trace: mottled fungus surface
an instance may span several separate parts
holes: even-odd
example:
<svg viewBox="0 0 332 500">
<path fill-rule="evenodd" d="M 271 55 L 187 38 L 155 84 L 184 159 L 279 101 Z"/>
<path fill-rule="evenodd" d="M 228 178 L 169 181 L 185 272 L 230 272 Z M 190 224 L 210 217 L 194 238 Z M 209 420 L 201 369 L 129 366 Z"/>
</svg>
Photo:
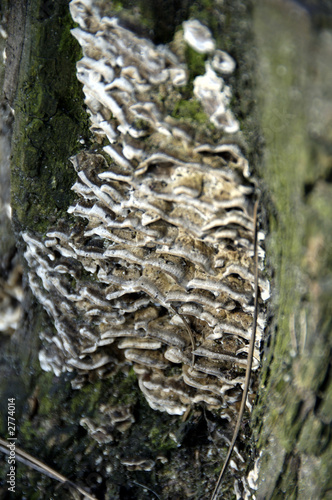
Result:
<svg viewBox="0 0 332 500">
<path fill-rule="evenodd" d="M 77 202 L 67 210 L 77 221 L 74 226 L 64 222 L 49 230 L 45 238 L 24 233 L 31 289 L 53 319 L 56 331 L 53 337 L 42 332 L 43 344 L 40 359 L 42 367 L 55 373 L 76 371 L 73 387 L 80 388 L 92 373 L 104 377 L 125 365 L 133 365 L 140 388 L 151 408 L 182 416 L 192 404 L 201 403 L 210 409 L 221 409 L 226 421 L 233 421 L 241 399 L 253 318 L 254 277 L 253 272 L 253 210 L 256 194 L 256 184 L 238 139 L 239 125 L 230 108 L 232 92 L 222 77 L 234 71 L 235 64 L 232 58 L 218 48 L 208 28 L 195 19 L 183 23 L 183 31 L 177 32 L 177 51 L 172 51 L 168 45 L 157 46 L 124 27 L 117 18 L 101 17 L 93 2 L 73 0 L 70 5 L 72 17 L 80 25 L 72 31 L 83 49 L 83 58 L 77 63 L 77 77 L 82 82 L 92 130 L 102 146 L 99 151 L 83 151 L 71 159 L 78 176 L 72 189 L 77 195 Z M 186 44 L 205 57 L 205 74 L 197 75 L 192 84 L 192 95 L 185 104 L 192 104 L 206 117 L 203 124 L 172 111 L 177 105 L 181 111 L 181 92 L 189 83 L 189 72 L 184 56 Z M 253 370 L 259 367 L 261 341 L 265 323 L 264 301 L 269 297 L 269 284 L 262 275 L 264 252 L 262 246 L 264 235 L 259 232 L 260 296 Z M 82 422 L 101 443 L 112 440 L 111 433 L 86 418 Z M 153 464 L 128 460 L 125 464 L 129 469 L 151 470 Z M 131 425 L 132 420 L 126 414 L 121 425 Z M 254 395 L 251 390 L 248 407 Z"/>
</svg>

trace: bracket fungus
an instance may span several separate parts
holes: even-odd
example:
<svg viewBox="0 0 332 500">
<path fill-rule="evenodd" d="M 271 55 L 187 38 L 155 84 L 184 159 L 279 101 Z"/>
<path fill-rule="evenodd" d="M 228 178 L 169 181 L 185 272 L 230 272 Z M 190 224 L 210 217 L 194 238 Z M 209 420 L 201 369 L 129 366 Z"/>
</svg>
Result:
<svg viewBox="0 0 332 500">
<path fill-rule="evenodd" d="M 122 26 L 118 18 L 100 17 L 91 0 L 71 0 L 70 7 L 73 19 L 80 25 L 72 31 L 82 48 L 84 57 L 77 63 L 77 77 L 82 83 L 92 132 L 104 142 L 99 152 L 82 151 L 71 159 L 78 176 L 73 188 L 78 200 L 68 211 L 77 222 L 74 226 L 61 222 L 42 239 L 32 234 L 24 234 L 31 289 L 53 319 L 57 334 L 44 337 L 40 360 L 43 368 L 58 374 L 65 371 L 77 371 L 74 387 L 80 387 L 92 371 L 103 377 L 122 364 L 133 364 L 141 391 L 152 408 L 181 416 L 194 403 L 203 403 L 209 408 L 222 408 L 226 419 L 231 407 L 239 403 L 241 397 L 254 312 L 253 240 L 254 236 L 253 209 L 256 193 L 256 181 L 250 174 L 248 162 L 240 148 L 229 136 L 239 130 L 239 124 L 230 110 L 231 90 L 222 77 L 234 68 L 233 60 L 218 49 L 210 31 L 195 19 L 184 23 L 184 39 L 195 51 L 207 53 L 206 74 L 195 77 L 192 102 L 200 103 L 218 135 L 173 116 L 167 98 L 180 95 L 178 88 L 188 81 L 188 67 L 168 47 L 155 45 Z M 269 284 L 262 274 L 264 253 L 262 245 L 264 234 L 259 231 L 259 311 L 253 370 L 259 367 L 260 346 L 265 324 L 265 301 L 269 295 Z"/>
<path fill-rule="evenodd" d="M 184 34 L 184 38 L 187 43 L 196 51 L 203 54 L 213 52 L 215 49 L 215 42 L 209 29 L 203 25 L 200 21 L 196 20 L 188 20 L 183 23 Z"/>
</svg>

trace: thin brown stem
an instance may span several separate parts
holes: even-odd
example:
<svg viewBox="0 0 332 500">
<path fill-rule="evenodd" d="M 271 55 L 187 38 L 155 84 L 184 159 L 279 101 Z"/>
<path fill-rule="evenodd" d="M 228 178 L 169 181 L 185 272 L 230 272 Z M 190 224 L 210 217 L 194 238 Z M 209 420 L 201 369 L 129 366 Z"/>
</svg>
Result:
<svg viewBox="0 0 332 500">
<path fill-rule="evenodd" d="M 226 470 L 232 454 L 234 447 L 240 428 L 244 412 L 249 386 L 255 341 L 257 324 L 258 306 L 258 263 L 257 240 L 257 215 L 259 199 L 257 199 L 254 206 L 254 281 L 254 315 L 252 329 L 252 333 L 250 341 L 248 356 L 248 362 L 246 370 L 245 382 L 243 392 L 240 409 L 232 440 L 222 469 L 219 476 L 214 490 L 211 497 L 211 500 L 217 500 L 223 476 Z"/>
<path fill-rule="evenodd" d="M 194 354 L 195 348 L 195 343 L 194 336 L 190 327 L 186 319 L 179 313 L 178 313 L 172 305 L 169 306 L 169 307 L 173 313 L 180 317 L 187 331 L 191 341 L 192 347 L 192 367 L 194 366 L 195 360 L 195 352 Z"/>
</svg>

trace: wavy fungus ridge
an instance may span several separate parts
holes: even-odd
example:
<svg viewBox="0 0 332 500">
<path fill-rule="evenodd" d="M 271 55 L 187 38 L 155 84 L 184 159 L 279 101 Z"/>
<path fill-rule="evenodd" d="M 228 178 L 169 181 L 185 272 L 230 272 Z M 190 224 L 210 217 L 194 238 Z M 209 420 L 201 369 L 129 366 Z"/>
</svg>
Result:
<svg viewBox="0 0 332 500">
<path fill-rule="evenodd" d="M 226 414 L 241 398 L 253 317 L 253 209 L 257 183 L 250 174 L 248 162 L 234 137 L 240 127 L 230 108 L 231 90 L 222 77 L 233 71 L 235 64 L 230 56 L 218 49 L 210 31 L 197 20 L 185 23 L 177 52 L 166 46 L 158 46 L 123 27 L 117 18 L 101 17 L 91 0 L 72 0 L 70 7 L 73 18 L 80 26 L 72 31 L 82 47 L 84 57 L 77 63 L 77 77 L 82 83 L 92 131 L 104 146 L 97 152 L 83 151 L 71 159 L 78 179 L 72 188 L 77 195 L 77 202 L 67 210 L 76 220 L 75 226 L 62 221 L 42 239 L 32 234 L 24 234 L 31 289 L 53 319 L 56 335 L 43 334 L 44 346 L 40 354 L 41 367 L 58 375 L 66 371 L 76 371 L 73 386 L 79 388 L 93 371 L 102 377 L 124 365 L 133 365 L 143 394 L 153 409 L 181 415 L 194 403 L 204 403 L 210 408 L 223 408 Z M 185 114 L 171 112 L 175 105 L 181 110 L 181 88 L 188 83 L 189 70 L 181 54 L 186 43 L 199 52 L 207 54 L 205 73 L 195 78 L 190 103 L 200 107 L 207 120 L 203 124 L 187 119 Z M 262 274 L 264 253 L 263 244 L 264 234 L 259 232 L 259 314 L 253 369 L 259 366 L 261 341 L 265 323 L 265 302 L 269 295 L 269 284 Z"/>
</svg>

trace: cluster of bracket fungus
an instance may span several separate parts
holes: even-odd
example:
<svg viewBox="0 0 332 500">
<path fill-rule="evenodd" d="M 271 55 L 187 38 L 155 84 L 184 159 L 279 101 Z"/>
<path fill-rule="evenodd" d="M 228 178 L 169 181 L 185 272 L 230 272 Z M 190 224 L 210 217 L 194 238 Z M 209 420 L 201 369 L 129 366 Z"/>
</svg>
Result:
<svg viewBox="0 0 332 500">
<path fill-rule="evenodd" d="M 122 432 L 128 430 L 135 421 L 135 419 L 131 411 L 130 406 L 119 406 L 101 405 L 99 415 L 101 421 L 96 422 L 88 417 L 84 417 L 80 420 L 80 424 L 85 427 L 86 427 L 91 436 L 99 443 L 108 443 L 113 441 L 113 432 L 116 430 Z"/>
<path fill-rule="evenodd" d="M 91 0 L 72 0 L 70 7 L 73 18 L 80 26 L 72 31 L 82 47 L 84 56 L 77 65 L 78 77 L 83 84 L 86 105 L 91 118 L 91 130 L 104 141 L 102 152 L 81 152 L 71 160 L 79 178 L 72 188 L 77 194 L 77 203 L 68 210 L 77 221 L 75 225 L 63 222 L 49 232 L 44 240 L 24 233 L 31 288 L 54 321 L 56 333 L 52 336 L 44 334 L 44 348 L 40 354 L 42 367 L 57 373 L 76 370 L 75 387 L 80 387 L 90 372 L 103 376 L 122 365 L 133 364 L 142 391 L 151 407 L 172 414 L 183 414 L 191 404 L 203 402 L 209 407 L 228 409 L 241 399 L 253 318 L 253 253 L 255 182 L 250 176 L 248 163 L 241 150 L 227 134 L 237 132 L 239 125 L 229 108 L 231 91 L 220 75 L 232 71 L 235 61 L 218 49 L 209 30 L 196 20 L 185 23 L 181 42 L 206 55 L 206 73 L 194 79 L 192 102 L 199 102 L 211 123 L 208 129 L 173 116 L 171 107 L 181 96 L 180 88 L 187 83 L 188 69 L 179 49 L 173 52 L 166 46 L 158 46 L 123 27 L 117 18 L 100 17 Z M 269 294 L 268 282 L 259 277 L 260 305 L 253 369 L 259 366 L 259 348 L 264 326 L 264 302 Z M 262 268 L 263 250 L 259 244 L 260 267 Z M 211 127 L 219 133 L 209 135 Z"/>
</svg>

